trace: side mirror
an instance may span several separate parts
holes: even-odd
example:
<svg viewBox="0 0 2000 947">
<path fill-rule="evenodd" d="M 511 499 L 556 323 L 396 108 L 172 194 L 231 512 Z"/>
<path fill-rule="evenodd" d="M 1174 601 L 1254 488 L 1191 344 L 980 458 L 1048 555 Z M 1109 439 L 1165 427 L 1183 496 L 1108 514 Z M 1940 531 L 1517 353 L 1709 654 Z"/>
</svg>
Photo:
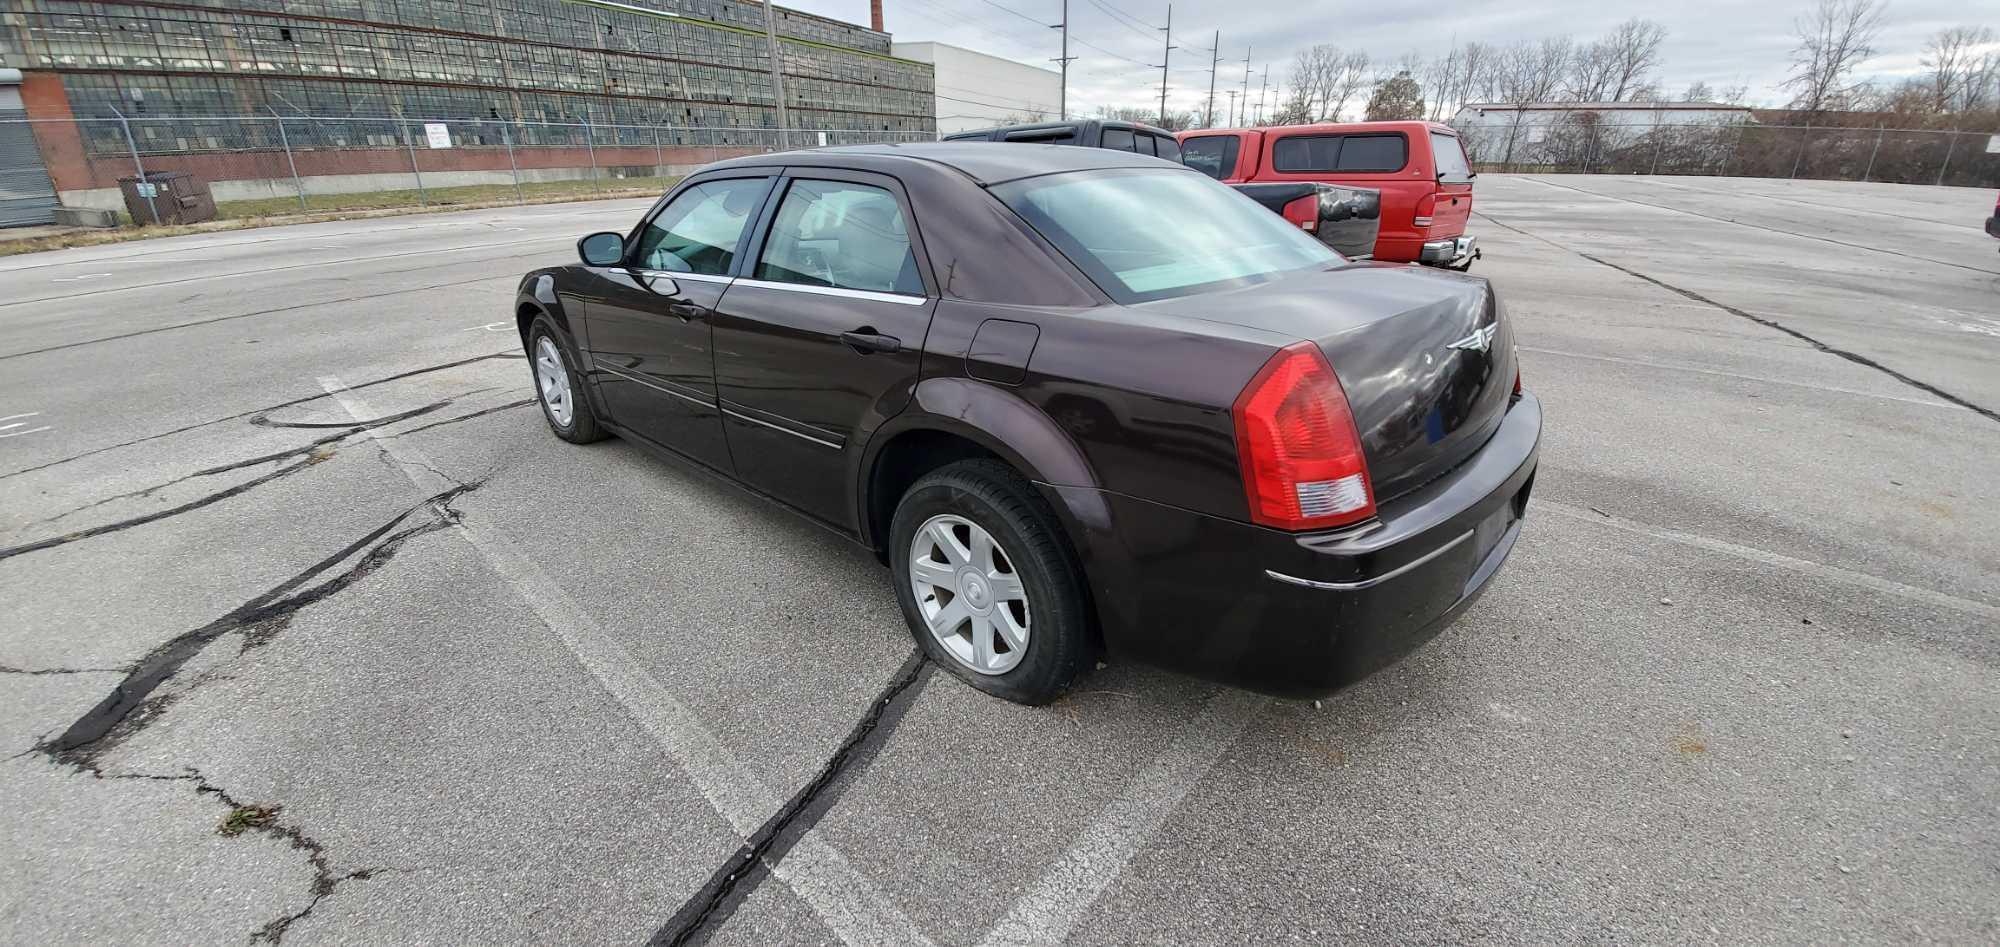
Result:
<svg viewBox="0 0 2000 947">
<path fill-rule="evenodd" d="M 577 243 L 579 256 L 585 264 L 593 266 L 614 266 L 622 262 L 624 254 L 623 236 L 615 232 L 598 232 L 581 238 Z"/>
</svg>

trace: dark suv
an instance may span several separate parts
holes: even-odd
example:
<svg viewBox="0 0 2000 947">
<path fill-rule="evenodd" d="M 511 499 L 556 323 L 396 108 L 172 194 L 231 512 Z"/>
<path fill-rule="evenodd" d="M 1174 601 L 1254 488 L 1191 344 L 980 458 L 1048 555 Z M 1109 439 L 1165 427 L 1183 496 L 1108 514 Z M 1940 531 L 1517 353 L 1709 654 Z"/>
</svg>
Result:
<svg viewBox="0 0 2000 947">
<path fill-rule="evenodd" d="M 1085 119 L 1062 122 L 1007 126 L 957 132 L 942 136 L 943 141 L 996 141 L 1093 147 L 1156 156 L 1178 163 L 1182 160 L 1180 147 L 1173 132 L 1144 124 L 1115 120 Z"/>
</svg>

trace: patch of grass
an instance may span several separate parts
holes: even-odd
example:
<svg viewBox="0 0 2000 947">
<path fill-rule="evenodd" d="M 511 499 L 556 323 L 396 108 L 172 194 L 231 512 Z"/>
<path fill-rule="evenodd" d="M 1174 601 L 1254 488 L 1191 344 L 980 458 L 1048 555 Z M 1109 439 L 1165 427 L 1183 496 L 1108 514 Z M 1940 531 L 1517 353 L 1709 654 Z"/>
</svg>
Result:
<svg viewBox="0 0 2000 947">
<path fill-rule="evenodd" d="M 432 206 L 471 205 L 502 205 L 516 201 L 581 200 L 596 197 L 624 197 L 660 194 L 677 182 L 680 176 L 608 178 L 595 182 L 583 180 L 524 182 L 517 193 L 513 184 L 476 185 L 425 189 L 422 199 Z M 414 188 L 338 194 L 307 194 L 305 213 L 319 213 L 420 207 L 419 191 Z M 301 213 L 296 195 L 252 200 L 219 202 L 217 208 L 219 218 L 252 218 Z"/>
<path fill-rule="evenodd" d="M 226 837 L 236 837 L 247 831 L 265 829 L 275 825 L 278 814 L 282 811 L 282 806 L 238 805 L 224 818 L 218 827 L 218 833 Z"/>
<path fill-rule="evenodd" d="M 532 204 L 657 196 L 680 180 L 676 177 L 604 179 L 594 191 L 589 180 L 524 183 L 518 200 L 512 185 L 485 185 L 429 190 L 429 206 L 418 206 L 416 191 L 385 191 L 335 195 L 308 195 L 309 213 L 299 213 L 296 197 L 219 203 L 217 220 L 197 224 L 134 228 L 128 216 L 120 212 L 121 229 L 87 230 L 42 237 L 0 241 L 0 256 L 167 237 L 301 223 L 322 222 Z"/>
</svg>

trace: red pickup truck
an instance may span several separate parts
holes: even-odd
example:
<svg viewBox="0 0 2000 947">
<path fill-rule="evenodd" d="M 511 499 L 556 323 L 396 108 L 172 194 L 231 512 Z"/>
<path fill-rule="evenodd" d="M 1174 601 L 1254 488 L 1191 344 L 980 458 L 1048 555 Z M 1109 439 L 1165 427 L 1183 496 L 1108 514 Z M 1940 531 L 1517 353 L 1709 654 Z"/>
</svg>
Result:
<svg viewBox="0 0 2000 947">
<path fill-rule="evenodd" d="M 1393 121 L 1185 131 L 1179 134 L 1183 163 L 1226 183 L 1319 182 L 1380 190 L 1379 231 L 1373 257 L 1378 260 L 1421 263 L 1465 270 L 1480 254 L 1475 238 L 1466 235 L 1475 174 L 1471 169 L 1456 132 L 1445 125 L 1420 121 Z"/>
</svg>

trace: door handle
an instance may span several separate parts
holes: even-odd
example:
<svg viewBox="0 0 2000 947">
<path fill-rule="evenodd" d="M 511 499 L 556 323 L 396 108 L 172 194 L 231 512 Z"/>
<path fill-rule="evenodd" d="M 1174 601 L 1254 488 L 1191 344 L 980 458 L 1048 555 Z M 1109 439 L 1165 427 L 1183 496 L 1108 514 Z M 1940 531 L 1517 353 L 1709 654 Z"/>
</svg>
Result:
<svg viewBox="0 0 2000 947">
<path fill-rule="evenodd" d="M 899 338 L 877 333 L 871 326 L 864 326 L 859 329 L 842 333 L 841 338 L 844 344 L 861 354 L 900 352 L 901 346 Z"/>
<path fill-rule="evenodd" d="M 705 311 L 705 307 L 690 303 L 671 303 L 667 308 L 670 314 L 678 317 L 688 322 L 703 315 Z"/>
</svg>

